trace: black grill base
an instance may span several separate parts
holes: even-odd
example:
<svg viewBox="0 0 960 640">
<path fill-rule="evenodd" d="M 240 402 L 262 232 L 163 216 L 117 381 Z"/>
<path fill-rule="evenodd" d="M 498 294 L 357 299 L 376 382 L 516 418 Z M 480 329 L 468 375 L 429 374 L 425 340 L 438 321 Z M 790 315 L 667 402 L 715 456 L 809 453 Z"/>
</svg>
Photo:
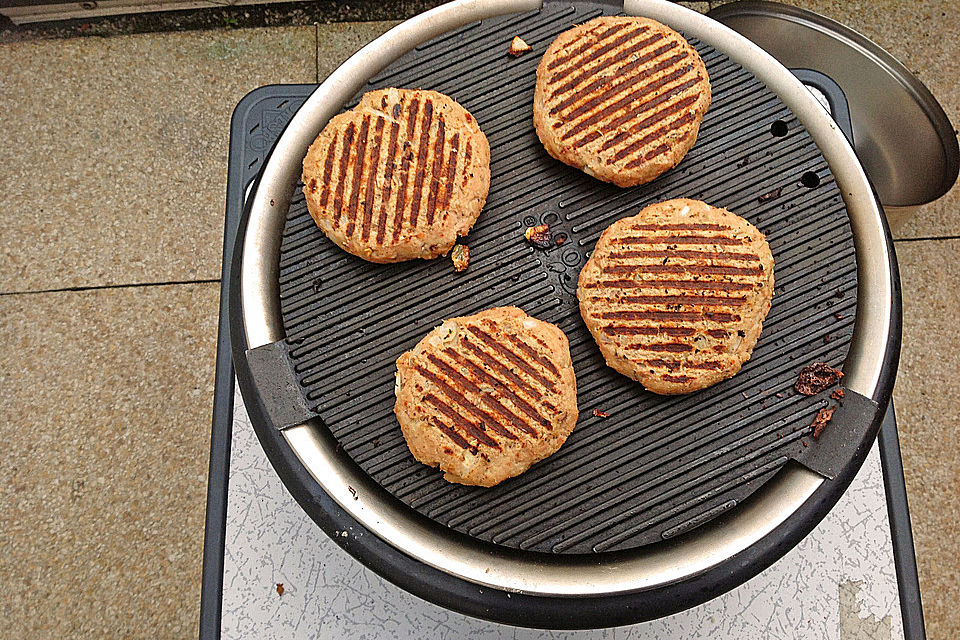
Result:
<svg viewBox="0 0 960 640">
<path fill-rule="evenodd" d="M 856 268 L 853 240 L 844 205 L 828 166 L 809 136 L 779 99 L 748 73 L 711 48 L 691 39 L 707 65 L 714 96 L 695 146 L 679 166 L 648 185 L 624 190 L 595 180 L 548 157 L 532 128 L 532 99 L 538 58 L 558 33 L 612 9 L 575 3 L 546 5 L 543 11 L 483 21 L 438 38 L 401 58 L 370 83 L 369 89 L 392 86 L 433 89 L 453 96 L 477 118 L 491 145 L 491 189 L 486 207 L 466 241 L 472 251 L 469 271 L 457 275 L 447 259 L 378 266 L 343 253 L 315 227 L 299 194 L 291 204 L 280 253 L 281 308 L 290 355 L 305 396 L 351 458 L 391 494 L 431 520 L 483 541 L 532 551 L 577 554 L 632 549 L 684 533 L 739 504 L 792 458 L 802 460 L 817 453 L 820 443 L 808 437 L 813 417 L 827 400 L 796 395 L 791 388 L 799 369 L 814 360 L 841 366 L 848 351 L 856 309 Z M 734 378 L 689 396 L 659 397 L 606 367 L 579 315 L 575 293 L 577 276 L 602 229 L 648 204 L 675 197 L 698 198 L 742 215 L 766 234 L 776 261 L 774 302 L 753 357 Z M 561 327 L 568 335 L 578 382 L 580 423 L 560 452 L 520 476 L 489 490 L 452 485 L 410 456 L 393 414 L 394 360 L 444 319 L 510 304 Z M 566 236 L 565 244 L 540 253 L 523 240 L 525 226 L 548 223 L 555 237 Z M 520 35 L 535 51 L 514 61 L 505 51 L 514 35 Z M 610 413 L 606 421 L 593 417 L 592 408 Z"/>
</svg>

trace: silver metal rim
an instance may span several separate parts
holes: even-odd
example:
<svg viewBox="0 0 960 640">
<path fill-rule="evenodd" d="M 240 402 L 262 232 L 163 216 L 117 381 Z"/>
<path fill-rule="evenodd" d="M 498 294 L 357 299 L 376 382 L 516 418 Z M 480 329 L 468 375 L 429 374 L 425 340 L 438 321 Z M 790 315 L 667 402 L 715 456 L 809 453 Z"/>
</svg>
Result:
<svg viewBox="0 0 960 640">
<path fill-rule="evenodd" d="M 339 463 L 335 439 L 315 420 L 284 430 L 286 441 L 319 485 L 359 523 L 392 546 L 423 563 L 464 580 L 494 588 L 537 596 L 613 595 L 651 589 L 695 576 L 750 547 L 780 525 L 812 495 L 823 482 L 821 477 L 796 465 L 786 467 L 737 509 L 680 539 L 612 556 L 545 558 L 506 548 L 494 550 L 469 543 L 420 522 L 364 474 Z M 306 149 L 331 116 L 374 75 L 399 56 L 423 42 L 467 23 L 499 15 L 540 9 L 540 0 L 456 0 L 402 23 L 360 50 L 321 84 L 290 122 L 267 162 L 252 201 L 240 268 L 241 311 L 249 349 L 284 339 L 279 304 L 277 260 L 284 221 Z M 625 13 L 653 18 L 711 44 L 758 77 L 791 108 L 816 141 L 832 169 L 847 205 L 855 238 L 859 282 L 858 311 L 851 350 L 844 367 L 848 389 L 873 398 L 882 373 L 884 354 L 891 329 L 893 290 L 881 214 L 866 177 L 849 144 L 830 116 L 798 80 L 772 57 L 740 35 L 710 18 L 665 0 L 625 0 Z"/>
</svg>

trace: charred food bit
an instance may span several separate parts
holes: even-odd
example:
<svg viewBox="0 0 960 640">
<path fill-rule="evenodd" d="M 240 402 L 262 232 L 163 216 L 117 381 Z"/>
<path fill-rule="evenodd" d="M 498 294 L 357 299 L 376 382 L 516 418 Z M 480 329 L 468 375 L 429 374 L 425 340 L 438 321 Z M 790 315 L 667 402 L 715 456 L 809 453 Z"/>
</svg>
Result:
<svg viewBox="0 0 960 640">
<path fill-rule="evenodd" d="M 451 258 L 456 272 L 461 272 L 466 271 L 469 265 L 470 257 L 469 247 L 466 245 L 459 244 L 455 245 L 451 253 Z"/>
<path fill-rule="evenodd" d="M 525 41 L 518 36 L 515 36 L 511 43 L 508 51 L 511 56 L 515 57 L 519 57 L 525 53 L 529 53 L 533 49 Z"/>
<path fill-rule="evenodd" d="M 842 371 L 836 369 L 825 363 L 814 363 L 802 369 L 794 386 L 795 391 L 803 395 L 815 395 L 836 384 L 843 376 Z"/>
<path fill-rule="evenodd" d="M 534 246 L 540 249 L 548 249 L 552 244 L 551 236 L 549 230 L 549 225 L 544 224 L 542 225 L 528 227 L 525 233 L 526 240 Z"/>
<path fill-rule="evenodd" d="M 782 187 L 779 187 L 764 194 L 758 197 L 758 202 L 766 202 L 780 197 L 782 191 Z"/>
<path fill-rule="evenodd" d="M 593 409 L 593 415 L 598 418 L 605 419 L 609 417 L 609 415 L 607 412 L 601 411 L 597 409 Z"/>
<path fill-rule="evenodd" d="M 818 438 L 828 423 L 831 421 L 836 410 L 836 407 L 824 407 L 819 410 L 817 415 L 811 425 L 814 429 L 812 435 L 814 438 Z"/>
<path fill-rule="evenodd" d="M 282 596 L 284 592 L 284 588 L 283 583 L 276 583 L 276 591 L 280 597 L 281 596 Z"/>
<path fill-rule="evenodd" d="M 844 390 L 842 388 L 838 388 L 832 392 L 831 397 L 832 399 L 839 400 L 844 398 L 845 394 Z"/>
</svg>

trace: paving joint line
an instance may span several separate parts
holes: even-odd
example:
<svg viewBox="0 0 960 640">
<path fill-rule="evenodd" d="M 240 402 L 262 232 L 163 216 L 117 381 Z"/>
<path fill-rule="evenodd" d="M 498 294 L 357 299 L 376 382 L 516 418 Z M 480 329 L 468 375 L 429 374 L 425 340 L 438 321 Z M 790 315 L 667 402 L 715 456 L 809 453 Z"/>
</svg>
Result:
<svg viewBox="0 0 960 640">
<path fill-rule="evenodd" d="M 206 279 L 135 283 L 129 283 L 102 285 L 94 285 L 32 290 L 0 292 L 0 296 L 7 296 L 40 294 L 70 292 L 81 292 L 101 290 L 147 287 L 170 286 L 196 284 L 207 284 L 220 283 L 222 279 L 216 278 Z"/>
</svg>

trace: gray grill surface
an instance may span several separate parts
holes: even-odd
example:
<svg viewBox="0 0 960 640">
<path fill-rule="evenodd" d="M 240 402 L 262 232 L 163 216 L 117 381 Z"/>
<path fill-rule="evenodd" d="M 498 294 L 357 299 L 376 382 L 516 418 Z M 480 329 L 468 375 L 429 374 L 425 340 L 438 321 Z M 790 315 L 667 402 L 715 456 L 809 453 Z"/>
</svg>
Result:
<svg viewBox="0 0 960 640">
<path fill-rule="evenodd" d="M 467 240 L 472 258 L 468 272 L 456 274 L 448 258 L 380 266 L 349 256 L 327 240 L 312 221 L 299 191 L 289 210 L 280 253 L 281 307 L 289 351 L 307 399 L 341 444 L 342 450 L 391 494 L 433 521 L 483 541 L 539 552 L 586 553 L 627 549 L 674 537 L 737 505 L 791 459 L 799 459 L 818 446 L 808 428 L 821 403 L 793 393 L 792 386 L 800 367 L 817 360 L 840 366 L 848 351 L 856 308 L 856 268 L 853 242 L 845 208 L 826 162 L 807 133 L 775 95 L 727 57 L 692 38 L 709 71 L 714 96 L 695 147 L 678 167 L 648 185 L 626 190 L 602 183 L 549 158 L 538 141 L 531 120 L 536 65 L 554 37 L 574 24 L 614 10 L 596 5 L 555 3 L 538 12 L 483 21 L 442 36 L 405 55 L 370 82 L 369 87 L 430 88 L 453 96 L 475 116 L 490 140 L 492 180 L 488 203 Z M 575 293 L 578 274 L 603 228 L 650 203 L 680 196 L 701 199 L 743 215 L 766 234 L 775 258 L 776 289 L 772 308 L 753 356 L 736 377 L 690 396 L 658 397 L 606 367 L 579 315 Z M 439 471 L 417 463 L 407 449 L 393 413 L 395 360 L 443 319 L 511 304 L 561 327 L 569 337 L 578 383 L 581 420 L 562 450 L 524 474 L 489 490 L 447 484 Z M 566 243 L 541 253 L 523 241 L 525 227 L 548 222 L 554 237 L 565 236 Z M 534 52 L 514 61 L 505 52 L 515 34 L 533 46 Z M 607 420 L 592 416 L 593 408 L 609 413 Z"/>
</svg>

